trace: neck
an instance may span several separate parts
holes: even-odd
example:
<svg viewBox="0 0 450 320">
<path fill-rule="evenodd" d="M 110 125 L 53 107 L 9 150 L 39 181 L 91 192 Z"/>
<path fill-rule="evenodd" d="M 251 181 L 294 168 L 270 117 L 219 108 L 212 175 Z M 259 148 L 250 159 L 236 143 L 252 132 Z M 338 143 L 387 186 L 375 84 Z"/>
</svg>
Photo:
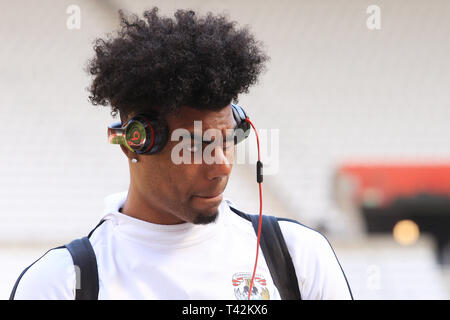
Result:
<svg viewBox="0 0 450 320">
<path fill-rule="evenodd" d="M 156 207 L 151 203 L 136 189 L 131 182 L 130 185 L 127 198 L 123 206 L 120 210 L 123 214 L 130 216 L 134 218 L 156 224 L 160 224 L 167 225 L 184 223 L 184 221 L 179 218 L 160 208 Z"/>
</svg>

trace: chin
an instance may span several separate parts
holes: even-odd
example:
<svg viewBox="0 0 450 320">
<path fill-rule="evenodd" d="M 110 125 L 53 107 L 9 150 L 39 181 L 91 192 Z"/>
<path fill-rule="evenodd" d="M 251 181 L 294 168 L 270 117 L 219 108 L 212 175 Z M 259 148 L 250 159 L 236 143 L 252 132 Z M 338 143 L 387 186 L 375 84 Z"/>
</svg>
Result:
<svg viewBox="0 0 450 320">
<path fill-rule="evenodd" d="M 217 209 L 216 210 L 211 213 L 213 214 L 207 213 L 197 213 L 197 214 L 192 222 L 194 224 L 202 224 L 204 225 L 215 222 L 218 216 L 219 212 Z"/>
<path fill-rule="evenodd" d="M 216 221 L 219 211 L 219 207 L 221 203 L 223 198 L 222 194 L 212 197 L 207 197 L 195 196 L 191 196 L 189 205 L 191 214 L 190 216 L 193 224 L 208 224 Z"/>
</svg>

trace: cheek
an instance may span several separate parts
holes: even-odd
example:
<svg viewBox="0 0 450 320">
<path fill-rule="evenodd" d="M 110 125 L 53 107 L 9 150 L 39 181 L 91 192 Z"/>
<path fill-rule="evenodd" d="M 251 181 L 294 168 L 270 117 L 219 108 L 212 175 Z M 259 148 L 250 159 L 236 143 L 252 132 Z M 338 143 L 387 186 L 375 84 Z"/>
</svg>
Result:
<svg viewBox="0 0 450 320">
<path fill-rule="evenodd" d="M 201 178 L 201 165 L 191 164 L 175 164 L 171 159 L 171 152 L 164 152 L 161 159 L 157 159 L 161 166 L 161 172 L 160 181 L 163 186 L 162 188 L 174 196 L 180 198 L 180 200 L 190 196 L 194 193 L 196 184 L 200 182 Z"/>
<path fill-rule="evenodd" d="M 233 144 L 234 145 L 230 147 L 225 150 L 225 156 L 226 156 L 229 163 L 233 164 L 235 159 L 236 150 L 236 146 Z"/>
<path fill-rule="evenodd" d="M 232 166 L 236 160 L 235 158 L 236 152 L 236 148 L 234 145 L 221 150 L 223 150 L 223 156 L 225 156 L 227 163 L 231 165 Z"/>
<path fill-rule="evenodd" d="M 177 165 L 171 165 L 170 172 L 171 182 L 176 189 L 181 193 L 190 196 L 195 190 L 195 186 L 201 183 L 201 166 L 193 164 L 181 164 Z"/>
<path fill-rule="evenodd" d="M 153 161 L 148 161 L 147 156 L 142 156 L 140 162 L 139 167 L 132 171 L 133 175 L 133 179 L 135 183 L 142 193 L 143 192 L 153 194 L 157 193 L 159 188 L 163 187 L 162 181 L 164 181 L 165 176 L 165 172 L 159 168 L 158 164 Z"/>
</svg>

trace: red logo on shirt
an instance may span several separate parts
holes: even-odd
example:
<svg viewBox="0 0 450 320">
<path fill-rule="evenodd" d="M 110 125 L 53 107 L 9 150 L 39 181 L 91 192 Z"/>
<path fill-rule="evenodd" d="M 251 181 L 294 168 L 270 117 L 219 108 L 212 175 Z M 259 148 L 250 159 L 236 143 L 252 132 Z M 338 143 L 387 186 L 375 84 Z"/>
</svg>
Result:
<svg viewBox="0 0 450 320">
<path fill-rule="evenodd" d="M 235 273 L 232 277 L 232 284 L 234 288 L 235 295 L 238 300 L 247 300 L 251 281 L 252 277 L 252 273 L 246 272 L 248 273 Z M 251 300 L 270 300 L 269 290 L 266 286 L 266 279 L 261 274 L 257 274 L 256 273 L 251 295 Z"/>
</svg>

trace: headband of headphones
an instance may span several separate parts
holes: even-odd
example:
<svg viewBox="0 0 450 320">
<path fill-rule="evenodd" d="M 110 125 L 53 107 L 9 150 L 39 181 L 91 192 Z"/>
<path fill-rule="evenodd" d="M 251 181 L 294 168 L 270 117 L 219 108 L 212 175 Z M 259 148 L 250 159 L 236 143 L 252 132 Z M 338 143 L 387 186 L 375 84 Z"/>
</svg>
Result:
<svg viewBox="0 0 450 320">
<path fill-rule="evenodd" d="M 168 140 L 169 130 L 167 123 L 163 120 L 152 114 L 140 114 L 130 119 L 123 127 L 121 122 L 116 122 L 108 127 L 108 137 L 109 143 L 125 145 L 130 150 L 139 154 L 155 154 L 163 149 Z M 234 142 L 236 144 L 247 138 L 250 133 L 250 124 L 246 121 L 247 117 L 243 108 L 235 104 L 231 104 L 234 118 L 237 124 L 235 131 Z"/>
</svg>

